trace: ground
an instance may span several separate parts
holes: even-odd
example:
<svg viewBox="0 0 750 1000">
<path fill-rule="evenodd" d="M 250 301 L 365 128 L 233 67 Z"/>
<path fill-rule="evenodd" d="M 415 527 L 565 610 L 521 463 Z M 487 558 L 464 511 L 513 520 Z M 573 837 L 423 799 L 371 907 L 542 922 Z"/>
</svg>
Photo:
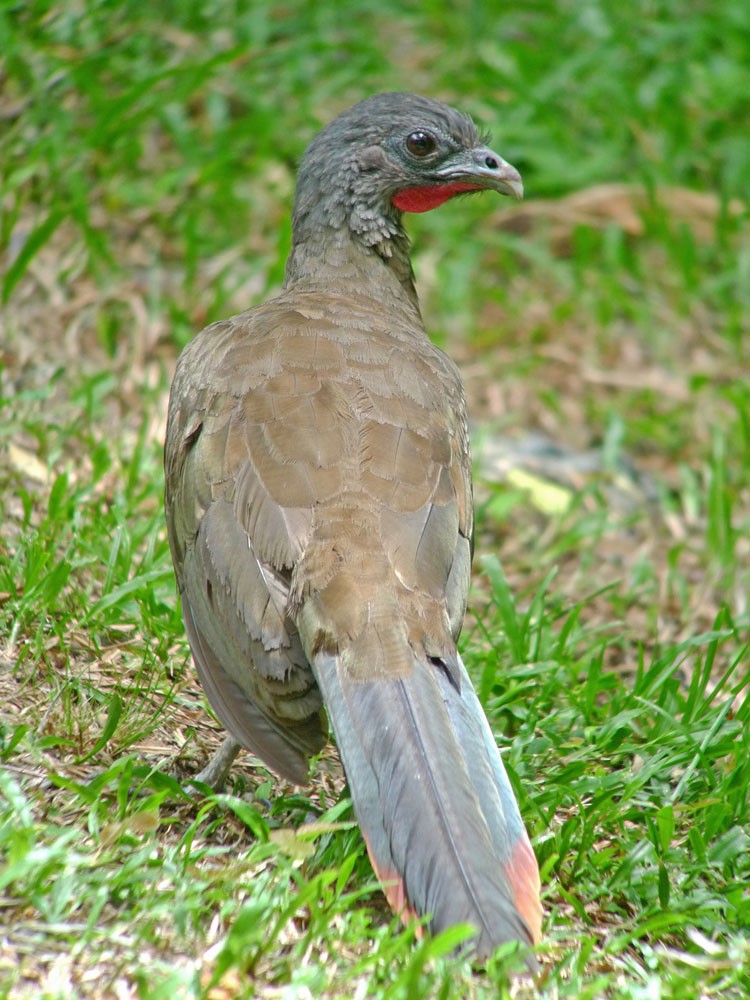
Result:
<svg viewBox="0 0 750 1000">
<path fill-rule="evenodd" d="M 0 16 L 4 38 L 0 88 L 2 314 L 0 320 L 0 997 L 491 997 L 742 997 L 750 991 L 749 643 L 750 634 L 750 244 L 746 198 L 749 31 L 739 1 L 677 19 L 667 3 L 537 4 L 532 12 L 468 4 L 456 21 L 439 2 L 422 10 L 394 0 L 350 18 L 343 5 L 175 4 L 28 5 Z M 333 747 L 313 767 L 309 787 L 286 786 L 245 755 L 222 795 L 187 784 L 223 737 L 199 690 L 182 628 L 161 510 L 161 454 L 168 389 L 177 355 L 195 330 L 272 295 L 284 271 L 295 163 L 315 129 L 352 101 L 384 89 L 416 89 L 472 111 L 524 178 L 528 198 L 519 206 L 488 196 L 464 198 L 410 222 L 418 286 L 429 331 L 462 367 L 474 423 L 477 512 L 476 575 L 461 646 L 506 760 L 542 869 L 546 917 L 537 984 L 507 977 L 515 957 L 501 954 L 480 971 L 452 956 L 451 935 L 421 940 L 393 919 L 371 874 Z"/>
</svg>

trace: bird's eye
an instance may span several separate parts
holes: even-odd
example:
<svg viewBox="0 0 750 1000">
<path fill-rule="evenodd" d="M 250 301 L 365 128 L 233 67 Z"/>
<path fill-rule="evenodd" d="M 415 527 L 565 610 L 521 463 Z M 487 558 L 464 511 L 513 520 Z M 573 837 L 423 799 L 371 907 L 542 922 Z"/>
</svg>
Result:
<svg viewBox="0 0 750 1000">
<path fill-rule="evenodd" d="M 431 135 L 423 131 L 415 131 L 408 136 L 406 140 L 406 148 L 413 156 L 421 158 L 427 156 L 435 150 L 437 144 L 435 138 Z"/>
</svg>

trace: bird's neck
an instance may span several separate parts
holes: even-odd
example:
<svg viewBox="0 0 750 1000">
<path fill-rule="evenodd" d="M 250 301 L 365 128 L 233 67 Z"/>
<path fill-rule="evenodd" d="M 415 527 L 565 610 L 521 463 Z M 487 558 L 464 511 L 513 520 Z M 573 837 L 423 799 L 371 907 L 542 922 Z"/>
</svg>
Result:
<svg viewBox="0 0 750 1000">
<path fill-rule="evenodd" d="M 373 244 L 369 244 L 359 235 L 345 226 L 340 228 L 325 227 L 306 232 L 302 227 L 295 227 L 293 246 L 287 262 L 284 287 L 289 290 L 331 292 L 355 295 L 375 299 L 385 310 L 395 310 L 413 320 L 415 316 L 421 328 L 421 317 L 410 259 L 408 238 L 400 226 L 395 232 Z"/>
</svg>

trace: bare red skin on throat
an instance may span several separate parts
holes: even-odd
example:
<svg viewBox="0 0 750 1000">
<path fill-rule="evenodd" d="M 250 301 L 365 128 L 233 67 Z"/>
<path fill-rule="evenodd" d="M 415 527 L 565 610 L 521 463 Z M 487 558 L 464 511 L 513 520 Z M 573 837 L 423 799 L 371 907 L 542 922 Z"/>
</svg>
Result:
<svg viewBox="0 0 750 1000">
<path fill-rule="evenodd" d="M 419 187 L 407 189 L 399 192 L 393 197 L 392 202 L 395 207 L 402 211 L 417 214 L 427 212 L 441 205 L 458 194 L 470 191 L 482 190 L 478 186 L 468 183 L 457 182 L 434 187 Z"/>
</svg>

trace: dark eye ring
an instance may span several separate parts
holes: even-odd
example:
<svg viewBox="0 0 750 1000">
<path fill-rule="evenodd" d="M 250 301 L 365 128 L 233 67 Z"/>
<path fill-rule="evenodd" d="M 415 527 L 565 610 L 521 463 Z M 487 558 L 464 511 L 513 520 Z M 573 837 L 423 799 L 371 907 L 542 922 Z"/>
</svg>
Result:
<svg viewBox="0 0 750 1000">
<path fill-rule="evenodd" d="M 406 140 L 406 147 L 410 154 L 419 158 L 427 156 L 436 149 L 436 141 L 432 135 L 423 131 L 415 131 L 408 136 Z"/>
</svg>

